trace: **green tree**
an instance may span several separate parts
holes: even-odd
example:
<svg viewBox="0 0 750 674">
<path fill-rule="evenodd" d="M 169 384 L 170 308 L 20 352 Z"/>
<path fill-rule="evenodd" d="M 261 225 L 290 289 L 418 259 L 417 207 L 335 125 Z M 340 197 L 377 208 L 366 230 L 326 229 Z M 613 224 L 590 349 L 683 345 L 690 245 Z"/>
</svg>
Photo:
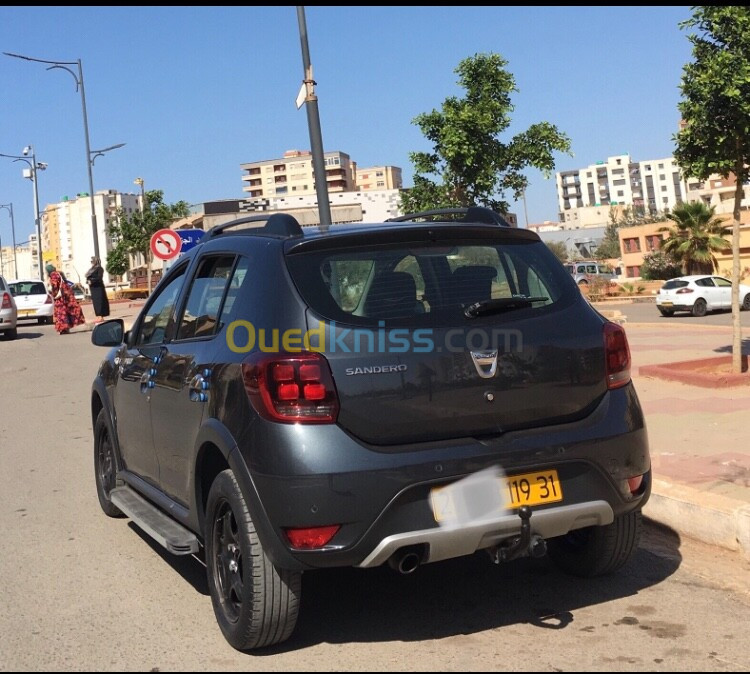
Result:
<svg viewBox="0 0 750 674">
<path fill-rule="evenodd" d="M 517 92 L 513 75 L 505 68 L 509 63 L 498 54 L 487 53 L 463 59 L 455 70 L 459 77 L 458 84 L 467 92 L 463 98 L 453 96 L 445 99 L 440 109 L 418 115 L 413 121 L 433 147 L 430 152 L 413 152 L 409 155 L 414 167 L 414 186 L 401 192 L 401 210 L 407 213 L 438 208 L 485 206 L 500 212 L 507 212 L 508 204 L 504 199 L 504 192 L 511 191 L 515 199 L 519 199 L 529 183 L 523 172 L 528 166 L 539 169 L 548 177 L 555 168 L 553 155 L 555 151 L 570 153 L 570 139 L 553 125 L 546 122 L 534 124 L 525 131 L 514 136 L 506 143 L 498 137 L 510 127 L 512 109 L 511 94 Z"/>
<path fill-rule="evenodd" d="M 129 269 L 129 256 L 124 246 L 120 241 L 118 244 L 108 252 L 106 262 L 106 269 L 109 274 L 118 277 L 122 277 Z"/>
<path fill-rule="evenodd" d="M 660 247 L 662 251 L 680 263 L 684 275 L 691 274 L 712 273 L 719 267 L 714 253 L 728 249 L 732 245 L 722 236 L 728 231 L 720 218 L 715 216 L 715 209 L 700 201 L 680 204 L 666 217 L 675 223 L 675 227 L 661 227 L 658 231 L 669 232 L 669 236 Z"/>
<path fill-rule="evenodd" d="M 741 372 L 741 334 L 739 292 L 740 266 L 740 207 L 743 196 L 743 186 L 750 178 L 750 55 L 750 6 L 694 6 L 691 19 L 679 24 L 682 29 L 695 29 L 688 37 L 692 47 L 693 60 L 684 66 L 680 89 L 683 97 L 678 105 L 685 126 L 675 136 L 676 145 L 675 156 L 685 175 L 707 180 L 714 173 L 726 178 L 733 173 L 736 181 L 733 217 L 732 251 L 733 255 L 732 294 L 733 338 L 733 372 Z"/>
<path fill-rule="evenodd" d="M 119 209 L 115 220 L 109 227 L 110 233 L 118 242 L 116 247 L 131 255 L 140 254 L 145 260 L 148 278 L 148 290 L 151 291 L 151 257 L 150 242 L 152 235 L 160 229 L 168 227 L 174 220 L 189 215 L 189 208 L 187 202 L 179 201 L 173 204 L 166 204 L 163 200 L 163 191 L 159 190 L 146 191 L 143 210 L 128 214 L 123 209 Z"/>
<path fill-rule="evenodd" d="M 620 223 L 615 219 L 610 218 L 610 222 L 607 224 L 601 244 L 597 248 L 595 252 L 596 257 L 602 259 L 618 259 L 621 255 L 620 243 L 618 234 Z"/>
<path fill-rule="evenodd" d="M 554 241 L 550 242 L 546 242 L 546 245 L 559 260 L 564 263 L 568 261 L 569 257 L 568 249 L 564 242 L 558 241 Z"/>
<path fill-rule="evenodd" d="M 671 256 L 666 254 L 660 249 L 644 255 L 641 267 L 641 277 L 645 280 L 666 280 L 677 277 L 682 275 L 682 268 L 680 263 L 675 261 Z"/>
</svg>

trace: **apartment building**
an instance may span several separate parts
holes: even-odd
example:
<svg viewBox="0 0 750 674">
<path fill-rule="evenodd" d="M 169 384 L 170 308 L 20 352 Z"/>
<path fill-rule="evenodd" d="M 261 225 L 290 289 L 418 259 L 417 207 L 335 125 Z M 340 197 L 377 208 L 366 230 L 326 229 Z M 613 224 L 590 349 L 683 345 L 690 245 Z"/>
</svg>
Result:
<svg viewBox="0 0 750 674">
<path fill-rule="evenodd" d="M 558 172 L 556 177 L 560 222 L 567 227 L 607 225 L 610 206 L 629 206 L 647 212 L 670 210 L 688 199 L 686 183 L 674 157 L 634 162 L 628 153 L 613 156 L 584 168 Z"/>
<path fill-rule="evenodd" d="M 91 214 L 91 198 L 88 193 L 80 193 L 72 198 L 65 195 L 59 203 L 47 205 L 41 214 L 43 252 L 45 262 L 52 262 L 58 269 L 62 270 L 71 281 L 85 284 L 85 273 L 90 267 L 90 260 L 94 253 L 94 245 Z M 108 284 L 111 280 L 106 270 L 106 256 L 115 243 L 107 231 L 119 208 L 129 215 L 140 207 L 140 195 L 129 193 L 121 193 L 116 190 L 102 190 L 94 194 L 94 207 L 96 215 L 99 253 L 105 270 L 104 282 Z"/>
<path fill-rule="evenodd" d="M 401 168 L 394 166 L 377 166 L 366 168 L 356 168 L 355 173 L 356 190 L 361 191 L 365 191 L 399 189 L 403 188 L 402 179 L 402 173 Z"/>
<path fill-rule="evenodd" d="M 247 184 L 242 188 L 252 198 L 265 198 L 281 196 L 300 196 L 316 193 L 313 166 L 313 160 L 311 151 L 289 150 L 281 158 L 241 164 L 241 169 L 246 172 L 241 179 Z M 324 153 L 327 186 L 330 193 L 356 190 L 355 179 L 356 165 L 346 153 L 336 151 Z"/>
</svg>

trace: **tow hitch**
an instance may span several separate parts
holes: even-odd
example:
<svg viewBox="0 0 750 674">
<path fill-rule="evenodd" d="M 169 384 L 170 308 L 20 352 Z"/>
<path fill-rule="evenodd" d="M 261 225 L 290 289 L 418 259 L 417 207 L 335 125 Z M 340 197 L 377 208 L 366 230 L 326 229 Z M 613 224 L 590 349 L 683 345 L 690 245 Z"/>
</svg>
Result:
<svg viewBox="0 0 750 674">
<path fill-rule="evenodd" d="M 520 535 L 509 538 L 493 548 L 489 548 L 488 552 L 494 564 L 513 560 L 517 558 L 529 555 L 537 558 L 545 555 L 547 551 L 546 541 L 540 536 L 531 534 L 530 522 L 531 510 L 528 506 L 521 506 L 518 512 L 521 522 L 521 530 Z"/>
</svg>

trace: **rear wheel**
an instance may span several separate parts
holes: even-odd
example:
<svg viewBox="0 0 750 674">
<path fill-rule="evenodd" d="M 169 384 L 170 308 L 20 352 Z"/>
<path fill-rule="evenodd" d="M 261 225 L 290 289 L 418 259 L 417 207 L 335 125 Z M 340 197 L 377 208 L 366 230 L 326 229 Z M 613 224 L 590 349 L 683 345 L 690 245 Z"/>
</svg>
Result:
<svg viewBox="0 0 750 674">
<path fill-rule="evenodd" d="M 94 431 L 95 443 L 94 452 L 96 487 L 100 505 L 105 514 L 110 517 L 124 517 L 123 513 L 110 501 L 110 494 L 117 484 L 117 465 L 114 448 L 106 417 L 107 412 L 103 409 L 98 413 Z"/>
<path fill-rule="evenodd" d="M 246 650 L 268 646 L 282 642 L 289 638 L 297 621 L 301 583 L 301 573 L 276 568 L 265 553 L 256 532 L 255 527 L 235 477 L 230 470 L 225 470 L 217 476 L 209 492 L 206 509 L 205 534 L 208 583 L 216 618 L 227 641 L 238 650 Z"/>
<path fill-rule="evenodd" d="M 692 315 L 696 317 L 702 317 L 706 315 L 707 311 L 707 305 L 704 299 L 699 298 L 695 302 L 692 309 Z"/>
<path fill-rule="evenodd" d="M 2 333 L 5 339 L 8 340 L 13 340 L 17 338 L 17 328 L 12 328 L 14 329 L 9 329 L 7 330 Z"/>
<path fill-rule="evenodd" d="M 548 545 L 550 558 L 560 569 L 570 574 L 585 577 L 591 577 L 611 573 L 621 568 L 631 559 L 637 549 L 641 531 L 642 521 L 640 509 L 615 518 L 612 524 L 596 527 L 590 527 L 570 532 L 564 536 L 550 539 Z"/>
</svg>

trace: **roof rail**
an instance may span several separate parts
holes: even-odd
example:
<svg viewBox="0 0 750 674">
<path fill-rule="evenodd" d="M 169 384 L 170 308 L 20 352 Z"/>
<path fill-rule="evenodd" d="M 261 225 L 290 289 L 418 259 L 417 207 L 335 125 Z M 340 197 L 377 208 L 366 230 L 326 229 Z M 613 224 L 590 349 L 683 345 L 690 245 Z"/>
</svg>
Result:
<svg viewBox="0 0 750 674">
<path fill-rule="evenodd" d="M 390 218 L 385 222 L 406 222 L 415 220 L 421 218 L 444 215 L 464 215 L 463 219 L 456 222 L 494 224 L 500 226 L 508 227 L 512 226 L 500 214 L 486 207 L 482 207 L 472 206 L 473 207 L 450 208 L 430 210 Z"/>
<path fill-rule="evenodd" d="M 285 213 L 276 213 L 269 215 L 267 214 L 244 217 L 214 226 L 205 235 L 204 240 L 208 240 L 221 234 L 226 230 L 233 227 L 253 222 L 266 222 L 265 226 L 257 229 L 256 232 L 259 235 L 265 235 L 278 236 L 286 238 L 291 238 L 303 236 L 302 228 L 294 217 Z"/>
</svg>

